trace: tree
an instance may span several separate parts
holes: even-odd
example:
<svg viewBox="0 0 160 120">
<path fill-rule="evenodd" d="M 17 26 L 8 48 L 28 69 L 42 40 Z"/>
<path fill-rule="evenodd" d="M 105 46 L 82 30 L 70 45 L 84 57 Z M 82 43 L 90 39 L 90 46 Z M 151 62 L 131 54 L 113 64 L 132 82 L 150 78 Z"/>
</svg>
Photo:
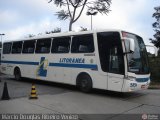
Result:
<svg viewBox="0 0 160 120">
<path fill-rule="evenodd" d="M 152 24 L 152 25 L 154 29 L 155 33 L 154 36 L 153 34 L 154 39 L 150 39 L 151 43 L 153 43 L 156 47 L 160 48 L 160 6 L 154 8 L 155 10 L 155 14 L 154 12 L 152 18 L 153 16 L 156 20 L 157 21 Z"/>
<path fill-rule="evenodd" d="M 33 34 L 28 34 L 27 38 L 31 38 L 37 36 Z"/>
<path fill-rule="evenodd" d="M 80 29 L 80 31 L 87 31 L 87 28 L 81 26 Z"/>
<path fill-rule="evenodd" d="M 57 28 L 59 27 L 55 28 L 54 30 L 50 31 L 47 31 L 44 33 L 48 34 L 57 33 L 61 32 L 61 28 Z"/>
<path fill-rule="evenodd" d="M 61 10 L 57 12 L 56 13 L 57 17 L 58 15 L 58 19 L 63 20 L 69 19 L 70 23 L 69 21 L 69 31 L 73 30 L 72 29 L 72 24 L 76 22 L 80 17 L 82 13 L 83 12 L 85 7 L 87 7 L 87 10 L 90 11 L 96 11 L 102 14 L 106 14 L 111 10 L 109 10 L 111 2 L 111 0 L 50 0 L 49 3 L 54 2 L 54 3 L 56 6 L 61 8 L 62 7 L 67 7 L 67 10 L 64 10 L 64 8 Z"/>
</svg>

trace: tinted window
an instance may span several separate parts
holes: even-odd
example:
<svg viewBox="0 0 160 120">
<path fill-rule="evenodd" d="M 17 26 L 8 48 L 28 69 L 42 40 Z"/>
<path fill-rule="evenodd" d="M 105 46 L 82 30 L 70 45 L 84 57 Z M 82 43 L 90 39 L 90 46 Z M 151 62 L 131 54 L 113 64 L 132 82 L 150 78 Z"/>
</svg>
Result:
<svg viewBox="0 0 160 120">
<path fill-rule="evenodd" d="M 32 40 L 28 41 L 24 41 L 23 46 L 22 54 L 23 53 L 34 53 L 35 45 L 35 40 Z"/>
<path fill-rule="evenodd" d="M 3 46 L 3 54 L 8 54 L 12 51 L 11 50 L 12 43 L 11 42 L 9 43 L 4 43 Z"/>
<path fill-rule="evenodd" d="M 136 35 L 128 33 L 125 32 L 125 35 L 129 38 L 130 38 L 134 39 L 135 47 L 134 53 L 130 54 L 127 54 L 128 66 L 128 68 L 129 72 L 133 72 L 137 74 L 149 74 L 149 67 L 147 53 L 145 45 L 142 38 Z M 128 41 L 128 40 L 125 40 L 125 41 L 126 51 L 129 46 Z"/>
<path fill-rule="evenodd" d="M 89 53 L 94 52 L 94 48 L 93 35 L 91 34 L 89 35 L 82 35 L 74 36 L 72 40 L 72 45 L 71 52 L 74 53 Z"/>
<path fill-rule="evenodd" d="M 36 51 L 36 53 L 49 53 L 50 51 L 51 41 L 50 37 L 49 39 L 41 39 L 37 40 Z"/>
<path fill-rule="evenodd" d="M 0 48 L 2 48 L 2 42 L 0 42 Z"/>
<path fill-rule="evenodd" d="M 13 54 L 16 53 L 21 53 L 22 47 L 22 41 L 18 41 L 20 42 L 13 42 L 12 48 L 12 52 Z"/>
<path fill-rule="evenodd" d="M 120 36 L 121 35 L 117 32 L 101 32 L 103 33 L 98 33 L 97 35 L 98 41 L 99 57 L 100 57 L 101 67 L 104 72 L 107 72 L 120 74 L 124 74 L 124 65 L 123 54 L 121 41 Z"/>
<path fill-rule="evenodd" d="M 52 53 L 68 53 L 70 48 L 70 37 L 63 37 L 59 38 L 55 38 L 53 39 L 52 48 Z"/>
</svg>

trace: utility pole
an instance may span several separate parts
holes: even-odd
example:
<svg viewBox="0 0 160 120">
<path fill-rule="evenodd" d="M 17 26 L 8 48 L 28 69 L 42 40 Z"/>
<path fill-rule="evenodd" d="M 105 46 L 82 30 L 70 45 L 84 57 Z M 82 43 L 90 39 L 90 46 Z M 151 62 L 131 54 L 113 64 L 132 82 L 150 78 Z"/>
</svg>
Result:
<svg viewBox="0 0 160 120">
<path fill-rule="evenodd" d="M 92 15 L 95 15 L 99 12 L 93 11 L 89 11 L 85 14 L 90 15 L 91 15 L 91 31 L 92 29 Z"/>
</svg>

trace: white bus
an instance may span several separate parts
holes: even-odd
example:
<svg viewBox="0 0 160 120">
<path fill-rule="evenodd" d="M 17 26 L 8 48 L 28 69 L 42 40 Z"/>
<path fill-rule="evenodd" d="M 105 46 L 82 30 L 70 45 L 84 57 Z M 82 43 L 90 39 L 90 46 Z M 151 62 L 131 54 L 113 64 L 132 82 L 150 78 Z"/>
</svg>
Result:
<svg viewBox="0 0 160 120">
<path fill-rule="evenodd" d="M 1 56 L 2 48 L 0 48 L 0 66 L 1 64 Z"/>
<path fill-rule="evenodd" d="M 0 62 L 1 60 L 1 56 L 2 46 L 2 42 L 0 42 Z M 1 61 L 0 63 L 1 65 Z"/>
<path fill-rule="evenodd" d="M 3 44 L 3 48 L 1 65 L 2 73 L 7 74 L 14 75 L 16 80 L 19 80 L 23 77 L 30 78 L 38 80 L 43 80 L 74 85 L 78 86 L 82 92 L 89 92 L 93 88 L 115 91 L 124 92 L 129 92 L 148 88 L 150 81 L 150 73 L 148 63 L 147 53 L 145 45 L 142 38 L 140 36 L 120 30 L 102 30 L 100 31 L 87 31 L 79 32 L 57 33 L 38 37 L 21 40 L 6 42 Z"/>
</svg>

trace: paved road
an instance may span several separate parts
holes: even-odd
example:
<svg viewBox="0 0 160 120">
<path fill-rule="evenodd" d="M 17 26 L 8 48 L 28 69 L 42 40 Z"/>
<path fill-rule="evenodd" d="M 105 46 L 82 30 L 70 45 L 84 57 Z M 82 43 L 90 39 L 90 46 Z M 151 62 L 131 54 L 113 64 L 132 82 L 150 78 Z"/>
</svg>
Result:
<svg viewBox="0 0 160 120">
<path fill-rule="evenodd" d="M 93 90 L 92 94 L 87 94 L 79 92 L 74 86 L 59 84 L 47 82 L 37 80 L 24 79 L 21 81 L 15 81 L 11 76 L 1 75 L 0 90 L 0 96 L 2 93 L 5 80 L 8 86 L 9 94 L 12 100 L 4 101 L 0 100 L 0 113 L 51 113 L 70 114 L 70 113 L 83 114 L 104 114 L 100 116 L 104 119 L 109 118 L 113 120 L 123 118 L 127 114 L 139 114 L 140 116 L 144 113 L 149 114 L 160 114 L 160 90 L 147 90 L 130 93 L 124 94 L 120 94 L 120 93 L 101 90 Z M 37 100 L 28 100 L 31 90 L 31 86 L 34 81 L 39 99 Z M 81 115 L 81 119 L 89 119 L 86 115 Z M 96 116 L 92 115 L 90 119 L 97 119 Z M 108 116 L 102 116 L 106 114 Z M 135 119 L 133 115 L 132 119 Z M 160 120 L 160 116 L 159 117 Z"/>
<path fill-rule="evenodd" d="M 30 95 L 32 83 L 34 83 L 36 87 L 37 93 L 37 94 L 41 95 L 48 94 L 58 94 L 63 93 L 69 91 L 71 91 L 74 87 L 71 86 L 71 89 L 66 88 L 70 86 L 65 87 L 64 85 L 52 83 L 50 82 L 46 82 L 38 80 L 35 80 L 23 78 L 22 81 L 18 81 L 14 80 L 13 76 L 2 75 L 1 77 L 0 88 L 0 95 L 1 95 L 3 90 L 4 82 L 7 82 L 8 90 L 9 90 L 9 94 L 12 99 L 24 97 L 28 97 Z"/>
</svg>

